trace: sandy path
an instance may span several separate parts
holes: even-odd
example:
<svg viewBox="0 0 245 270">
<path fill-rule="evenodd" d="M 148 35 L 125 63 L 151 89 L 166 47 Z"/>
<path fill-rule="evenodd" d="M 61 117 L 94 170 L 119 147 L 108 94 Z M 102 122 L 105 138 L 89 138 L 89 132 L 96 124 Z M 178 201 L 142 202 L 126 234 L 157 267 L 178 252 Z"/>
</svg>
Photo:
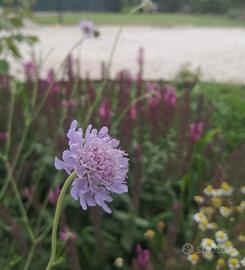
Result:
<svg viewBox="0 0 245 270">
<path fill-rule="evenodd" d="M 245 29 L 234 28 L 229 29 L 223 28 L 194 28 L 190 27 L 176 28 L 129 27 L 124 30 L 117 49 L 112 68 L 113 77 L 121 68 L 127 68 L 135 75 L 137 71 L 137 55 L 139 47 L 144 47 L 145 51 L 145 78 L 154 79 L 171 79 L 183 64 L 190 63 L 192 68 L 200 67 L 203 74 L 203 79 L 221 81 L 241 83 L 245 83 Z M 44 57 L 48 55 L 45 66 L 45 71 L 51 67 L 57 67 L 61 62 L 65 55 L 79 39 L 81 34 L 78 28 L 74 27 L 60 27 L 34 27 L 26 29 L 26 32 L 36 35 L 40 38 L 40 44 L 35 47 L 35 53 L 40 56 Z M 96 78 L 100 76 L 101 72 L 101 62 L 108 60 L 112 46 L 118 27 L 101 27 L 101 38 L 88 40 L 84 43 L 81 49 L 75 52 L 75 56 L 80 56 L 83 67 L 83 74 L 88 70 L 92 78 Z M 30 50 L 23 48 L 26 59 L 30 53 Z"/>
</svg>

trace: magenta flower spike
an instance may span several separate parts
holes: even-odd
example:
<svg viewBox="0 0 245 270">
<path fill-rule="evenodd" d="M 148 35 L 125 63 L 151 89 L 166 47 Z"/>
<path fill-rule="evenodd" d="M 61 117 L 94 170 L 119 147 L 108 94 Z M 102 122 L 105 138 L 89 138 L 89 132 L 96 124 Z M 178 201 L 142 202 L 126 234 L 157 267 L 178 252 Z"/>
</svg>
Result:
<svg viewBox="0 0 245 270">
<path fill-rule="evenodd" d="M 77 175 L 72 184 L 71 195 L 74 200 L 80 200 L 80 204 L 83 210 L 87 210 L 87 206 L 95 206 L 97 205 L 103 208 L 107 213 L 111 213 L 111 209 L 106 204 L 112 201 L 111 193 L 121 194 L 127 192 L 128 188 L 126 180 L 128 169 L 128 159 L 126 153 L 118 149 L 119 142 L 108 135 L 108 128 L 104 127 L 97 131 L 97 129 L 92 129 L 92 125 L 88 126 L 84 135 L 82 128 L 77 129 L 77 122 L 75 119 L 71 124 L 70 128 L 67 134 L 69 141 L 69 149 L 63 152 L 63 161 L 55 157 L 55 167 L 59 170 L 65 170 L 69 175 L 75 171 Z"/>
<path fill-rule="evenodd" d="M 197 142 L 201 137 L 203 134 L 204 128 L 204 124 L 201 122 L 198 122 L 190 124 L 190 132 L 189 130 L 191 140 L 193 143 Z"/>
<path fill-rule="evenodd" d="M 149 264 L 150 260 L 150 251 L 147 249 L 141 249 L 143 248 L 139 245 L 141 244 L 137 244 L 136 249 L 137 254 L 137 258 L 136 259 L 139 266 L 144 268 L 145 267 Z"/>
</svg>

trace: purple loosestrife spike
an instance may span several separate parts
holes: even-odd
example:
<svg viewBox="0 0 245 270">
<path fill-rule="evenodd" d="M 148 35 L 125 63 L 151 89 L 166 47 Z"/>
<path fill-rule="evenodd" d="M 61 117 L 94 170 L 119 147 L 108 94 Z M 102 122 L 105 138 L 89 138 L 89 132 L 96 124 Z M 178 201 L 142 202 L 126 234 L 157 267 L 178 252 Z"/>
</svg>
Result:
<svg viewBox="0 0 245 270">
<path fill-rule="evenodd" d="M 79 199 L 82 209 L 86 210 L 88 206 L 94 206 L 98 205 L 104 209 L 107 213 L 111 213 L 111 210 L 106 203 L 113 201 L 109 194 L 114 193 L 120 194 L 128 191 L 128 188 L 126 180 L 128 168 L 128 160 L 126 157 L 126 153 L 118 149 L 119 142 L 108 135 L 108 128 L 104 127 L 98 131 L 96 129 L 92 129 L 92 125 L 88 126 L 84 135 L 82 129 L 77 129 L 77 122 L 75 119 L 71 124 L 70 128 L 67 134 L 69 141 L 69 149 L 63 152 L 63 161 L 62 161 L 55 157 L 55 165 L 56 169 L 60 170 L 64 169 L 69 174 L 76 170 L 77 176 L 72 185 L 71 194 L 75 201 Z"/>
<path fill-rule="evenodd" d="M 175 88 L 171 86 L 167 86 L 164 92 L 163 99 L 164 97 L 164 101 L 167 105 L 172 106 L 174 107 L 176 104 L 177 97 L 176 96 L 176 92 Z"/>
<path fill-rule="evenodd" d="M 136 248 L 137 256 L 136 261 L 137 259 L 137 264 L 141 267 L 145 268 L 149 263 L 150 261 L 150 251 L 147 249 L 141 249 L 143 248 L 139 245 L 141 244 L 137 244 Z"/>
<path fill-rule="evenodd" d="M 37 74 L 37 68 L 36 64 L 32 61 L 29 61 L 25 63 L 24 62 L 23 66 L 26 76 L 27 80 L 34 80 Z"/>
<path fill-rule="evenodd" d="M 194 143 L 198 141 L 201 137 L 203 133 L 204 129 L 204 124 L 201 122 L 195 122 L 197 123 L 192 123 L 190 126 L 190 137 L 192 142 Z"/>
</svg>

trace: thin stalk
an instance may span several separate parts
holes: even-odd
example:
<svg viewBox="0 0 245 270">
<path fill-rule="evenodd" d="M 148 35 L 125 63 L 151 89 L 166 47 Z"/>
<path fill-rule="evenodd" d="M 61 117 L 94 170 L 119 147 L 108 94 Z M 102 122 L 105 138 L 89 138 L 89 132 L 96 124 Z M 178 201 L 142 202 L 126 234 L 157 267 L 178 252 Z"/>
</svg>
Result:
<svg viewBox="0 0 245 270">
<path fill-rule="evenodd" d="M 109 58 L 108 63 L 106 69 L 106 74 L 105 79 L 102 84 L 98 91 L 97 90 L 96 98 L 89 110 L 85 119 L 84 124 L 85 128 L 87 126 L 90 120 L 92 114 L 96 108 L 99 103 L 104 89 L 109 80 L 110 75 L 110 71 L 112 64 L 113 60 L 120 37 L 124 27 L 124 23 L 122 23 L 116 35 L 112 48 Z M 127 20 L 129 16 L 131 16 L 135 14 L 144 7 L 141 4 L 132 9 L 127 15 L 124 19 L 123 22 Z"/>
<path fill-rule="evenodd" d="M 28 219 L 25 208 L 22 202 L 21 197 L 17 188 L 15 180 L 13 176 L 12 170 L 10 166 L 9 162 L 0 155 L 0 157 L 5 163 L 8 173 L 10 177 L 10 182 L 15 196 L 20 213 L 22 217 L 23 222 L 26 228 L 28 234 L 32 242 L 35 242 L 35 237 L 32 230 L 30 225 Z"/>
<path fill-rule="evenodd" d="M 9 115 L 8 120 L 7 129 L 7 133 L 8 137 L 7 135 L 6 150 L 6 154 L 5 154 L 8 159 L 8 156 L 11 143 L 11 139 L 12 125 L 13 117 L 15 102 L 15 89 L 16 85 L 14 83 L 13 85 L 13 89 L 10 91 L 11 95 L 11 99 Z"/>
<path fill-rule="evenodd" d="M 32 260 L 37 246 L 36 242 L 34 242 L 31 247 L 30 251 L 25 264 L 23 270 L 28 270 L 30 266 Z"/>
<path fill-rule="evenodd" d="M 123 21 L 123 23 L 121 23 L 121 25 L 116 35 L 112 48 L 109 59 L 107 67 L 107 74 L 106 78 L 108 78 L 108 80 L 110 76 L 110 72 L 113 60 L 116 50 L 118 43 L 120 39 L 121 34 L 124 28 L 124 22 L 126 22 L 129 16 L 131 16 L 135 14 L 140 10 L 143 8 L 142 4 L 139 5 L 135 7 L 131 10 L 130 11 L 125 17 Z"/>
<path fill-rule="evenodd" d="M 21 152 L 25 142 L 25 140 L 27 136 L 29 129 L 30 125 L 31 124 L 27 123 L 23 132 L 20 143 L 18 147 L 17 152 L 15 156 L 15 158 L 12 165 L 12 171 L 14 171 L 18 162 Z M 3 196 L 4 196 L 9 184 L 11 179 L 11 175 L 8 173 L 4 184 L 2 190 L 0 194 L 0 201 L 2 200 Z"/>
<path fill-rule="evenodd" d="M 71 184 L 74 179 L 76 178 L 77 174 L 76 172 L 73 172 L 67 179 L 64 184 L 61 190 L 58 200 L 55 212 L 55 214 L 53 222 L 52 233 L 52 238 L 51 236 L 52 241 L 51 254 L 49 262 L 46 268 L 46 270 L 50 270 L 54 264 L 56 255 L 57 245 L 57 233 L 59 222 L 60 217 L 62 208 L 62 205 L 64 200 L 65 194 L 67 190 Z"/>
</svg>

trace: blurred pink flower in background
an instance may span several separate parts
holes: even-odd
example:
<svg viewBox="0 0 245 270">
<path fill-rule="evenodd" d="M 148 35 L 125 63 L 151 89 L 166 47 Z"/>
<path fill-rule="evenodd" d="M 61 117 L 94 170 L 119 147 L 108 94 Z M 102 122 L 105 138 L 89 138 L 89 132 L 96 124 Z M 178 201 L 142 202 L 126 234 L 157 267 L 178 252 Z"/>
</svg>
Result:
<svg viewBox="0 0 245 270">
<path fill-rule="evenodd" d="M 161 98 L 160 87 L 157 85 L 153 83 L 149 82 L 148 84 L 147 82 L 146 89 L 147 93 L 152 94 L 152 96 L 148 98 L 148 104 L 151 106 L 155 106 L 159 105 Z"/>
<path fill-rule="evenodd" d="M 175 106 L 176 104 L 176 100 L 177 100 L 176 96 L 176 92 L 175 88 L 171 86 L 167 86 L 165 89 L 163 96 L 165 103 L 171 106 Z"/>
<path fill-rule="evenodd" d="M 133 121 L 135 121 L 137 117 L 137 110 L 136 106 L 133 106 L 130 110 L 129 114 L 130 112 L 130 119 Z"/>
<path fill-rule="evenodd" d="M 8 84 L 9 79 L 7 75 L 0 75 L 0 85 L 4 85 Z"/>
<path fill-rule="evenodd" d="M 34 80 L 35 78 L 36 76 L 37 78 L 37 68 L 36 64 L 32 61 L 29 61 L 23 64 L 23 65 L 26 76 L 27 79 L 30 80 Z"/>
<path fill-rule="evenodd" d="M 95 26 L 93 22 L 92 21 L 82 20 L 81 20 L 79 25 L 81 30 L 83 33 L 85 38 L 90 38 L 94 37 L 95 31 Z"/>
<path fill-rule="evenodd" d="M 150 262 L 150 251 L 147 249 L 142 249 L 141 245 L 139 244 L 137 244 L 136 248 L 137 256 L 136 260 L 138 265 L 141 267 L 147 267 Z"/>
<path fill-rule="evenodd" d="M 22 195 L 25 199 L 30 200 L 31 200 L 34 194 L 35 190 L 35 186 L 33 184 L 32 186 L 26 187 L 24 189 L 22 193 Z"/>
<path fill-rule="evenodd" d="M 66 241 L 70 239 L 74 241 L 76 241 L 77 237 L 76 233 L 69 230 L 67 226 L 66 226 L 62 228 L 59 234 L 60 240 L 62 241 Z"/>
<path fill-rule="evenodd" d="M 53 190 L 55 191 L 50 191 L 49 196 L 49 201 L 51 205 L 56 206 L 59 196 L 60 192 L 61 191 L 59 186 L 58 186 Z"/>
<path fill-rule="evenodd" d="M 8 132 L 0 132 L 0 141 L 6 141 L 8 137 Z"/>
<path fill-rule="evenodd" d="M 51 87 L 51 89 L 47 89 L 50 91 L 50 94 L 56 94 L 60 92 L 61 90 L 60 86 L 55 82 L 55 74 L 54 70 L 50 69 L 52 70 L 49 70 L 47 76 L 46 81 L 48 85 L 48 87 Z"/>
<path fill-rule="evenodd" d="M 108 100 L 104 100 L 99 109 L 99 114 L 101 118 L 105 121 L 109 121 L 110 120 L 112 115 L 111 106 L 110 102 Z"/>
<path fill-rule="evenodd" d="M 75 108 L 77 106 L 77 102 L 74 100 L 69 100 L 63 99 L 62 102 L 62 106 L 65 108 Z"/>
<path fill-rule="evenodd" d="M 197 142 L 201 137 L 203 133 L 204 129 L 204 124 L 201 122 L 198 122 L 190 124 L 190 137 L 192 142 Z"/>
</svg>

